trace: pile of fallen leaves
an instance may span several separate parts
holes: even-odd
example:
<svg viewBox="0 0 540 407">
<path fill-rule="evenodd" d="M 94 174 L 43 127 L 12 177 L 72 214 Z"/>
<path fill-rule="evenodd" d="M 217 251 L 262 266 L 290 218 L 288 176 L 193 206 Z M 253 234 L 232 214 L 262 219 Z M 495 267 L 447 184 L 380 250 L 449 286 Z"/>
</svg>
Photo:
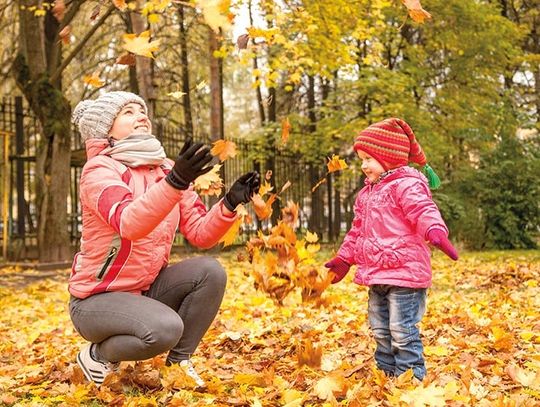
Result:
<svg viewBox="0 0 540 407">
<path fill-rule="evenodd" d="M 83 342 L 70 323 L 67 309 L 68 295 L 66 289 L 67 269 L 37 282 L 33 275 L 21 279 L 26 272 L 12 268 L 3 269 L 0 296 L 2 334 L 0 340 L 0 405 L 79 405 L 148 406 L 159 405 L 182 406 L 303 406 L 428 405 L 523 406 L 540 405 L 540 252 L 505 252 L 464 254 L 456 264 L 437 252 L 434 258 L 434 285 L 429 293 L 427 313 L 422 322 L 428 374 L 424 382 L 419 384 L 409 373 L 395 379 L 389 379 L 374 369 L 373 354 L 374 345 L 366 319 L 367 289 L 353 285 L 351 272 L 340 284 L 331 286 L 323 293 L 324 303 L 303 302 L 300 292 L 294 291 L 283 299 L 281 307 L 265 293 L 254 289 L 255 279 L 250 273 L 251 263 L 239 262 L 233 252 L 219 257 L 229 272 L 228 288 L 219 314 L 194 358 L 195 365 L 209 386 L 204 392 L 195 391 L 193 383 L 177 368 L 164 366 L 163 355 L 144 362 L 122 362 L 119 375 L 112 376 L 99 388 L 86 382 L 74 359 Z M 317 255 L 320 262 L 332 254 L 324 250 Z"/>
</svg>

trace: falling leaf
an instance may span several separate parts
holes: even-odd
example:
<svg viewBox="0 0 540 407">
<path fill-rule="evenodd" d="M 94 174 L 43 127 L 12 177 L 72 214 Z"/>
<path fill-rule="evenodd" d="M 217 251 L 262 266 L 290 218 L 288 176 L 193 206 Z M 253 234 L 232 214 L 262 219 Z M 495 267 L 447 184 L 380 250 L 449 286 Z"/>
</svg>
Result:
<svg viewBox="0 0 540 407">
<path fill-rule="evenodd" d="M 66 45 L 70 43 L 71 33 L 71 27 L 70 25 L 66 25 L 58 34 L 64 44 L 66 44 Z"/>
<path fill-rule="evenodd" d="M 140 35 L 132 34 L 124 34 L 122 38 L 124 41 L 123 48 L 132 53 L 138 55 L 150 58 L 154 58 L 152 52 L 156 52 L 159 48 L 160 40 L 150 41 L 150 31 L 143 31 Z"/>
<path fill-rule="evenodd" d="M 213 146 L 211 150 L 211 154 L 218 157 L 220 161 L 224 161 L 237 155 L 236 145 L 233 141 L 227 140 L 218 140 L 213 143 Z"/>
<path fill-rule="evenodd" d="M 93 73 L 92 75 L 87 75 L 83 76 L 83 82 L 93 87 L 98 88 L 104 86 L 105 82 L 100 79 L 97 73 Z"/>
<path fill-rule="evenodd" d="M 306 233 L 306 241 L 310 243 L 316 243 L 319 239 L 317 233 L 313 233 L 308 231 Z"/>
<path fill-rule="evenodd" d="M 431 14 L 422 8 L 421 3 L 420 5 L 420 0 L 402 0 L 403 4 L 407 7 L 409 14 L 414 21 L 419 23 L 423 23 L 425 19 L 431 19 Z"/>
<path fill-rule="evenodd" d="M 282 127 L 281 138 L 282 144 L 286 144 L 289 138 L 289 135 L 291 127 L 288 116 L 282 120 Z"/>
<path fill-rule="evenodd" d="M 113 3 L 116 8 L 121 11 L 125 11 L 127 8 L 126 0 L 112 0 Z"/>
<path fill-rule="evenodd" d="M 136 65 L 136 60 L 135 55 L 129 52 L 126 52 L 121 55 L 116 59 L 115 63 L 121 65 L 125 65 L 132 66 Z"/>
<path fill-rule="evenodd" d="M 248 45 L 250 38 L 249 34 L 241 34 L 237 39 L 237 47 L 240 49 L 246 49 Z"/>
<path fill-rule="evenodd" d="M 277 194 L 271 194 L 269 198 L 266 202 L 263 199 L 259 194 L 255 194 L 252 198 L 252 201 L 254 205 L 254 209 L 257 216 L 261 220 L 267 219 L 271 216 L 272 212 L 272 203 L 277 199 Z"/>
<path fill-rule="evenodd" d="M 224 247 L 226 247 L 232 245 L 236 239 L 239 233 L 241 224 L 242 224 L 242 218 L 240 217 L 239 216 L 231 226 L 227 232 L 218 242 L 222 242 Z"/>
<path fill-rule="evenodd" d="M 273 190 L 275 188 L 266 180 L 265 180 L 261 183 L 258 193 L 262 198 L 267 193 Z"/>
<path fill-rule="evenodd" d="M 58 22 L 62 21 L 64 17 L 66 8 L 64 0 L 56 0 L 53 7 L 52 8 L 52 13 Z"/>
<path fill-rule="evenodd" d="M 267 170 L 265 174 L 265 180 L 269 181 L 272 177 L 272 170 Z"/>
<path fill-rule="evenodd" d="M 199 91 L 205 88 L 208 84 L 206 80 L 203 80 L 197 84 L 195 88 L 195 89 Z"/>
<path fill-rule="evenodd" d="M 207 24 L 211 27 L 213 31 L 218 32 L 220 28 L 226 29 L 230 26 L 230 22 L 228 16 L 224 14 L 223 4 L 227 4 L 222 0 L 198 0 L 196 5 L 202 9 L 202 13 Z"/>
<path fill-rule="evenodd" d="M 187 93 L 180 91 L 175 91 L 177 92 L 173 92 L 167 93 L 167 95 L 172 97 L 176 99 L 179 99 L 183 97 Z"/>
<path fill-rule="evenodd" d="M 100 13 L 101 9 L 99 2 L 93 9 L 90 17 L 91 21 L 92 21 L 96 20 Z"/>
<path fill-rule="evenodd" d="M 281 217 L 283 221 L 284 222 L 288 224 L 292 227 L 296 227 L 298 223 L 299 209 L 298 205 L 296 204 L 292 201 L 288 201 L 286 207 L 282 209 L 282 213 Z"/>
<path fill-rule="evenodd" d="M 347 168 L 348 166 L 345 161 L 346 160 L 340 159 L 339 155 L 337 155 L 333 154 L 331 158 L 327 164 L 328 172 L 331 173 L 333 172 L 342 170 Z"/>
<path fill-rule="evenodd" d="M 322 351 L 322 346 L 314 346 L 311 340 L 309 338 L 300 343 L 298 343 L 296 347 L 297 349 L 297 353 L 298 365 L 301 366 L 306 365 L 310 367 L 317 368 L 321 367 Z"/>
<path fill-rule="evenodd" d="M 316 185 L 312 187 L 311 191 L 314 192 L 319 188 L 322 184 L 327 182 L 327 179 L 326 178 L 322 178 L 322 179 L 318 181 Z"/>
<path fill-rule="evenodd" d="M 279 195 L 280 195 L 292 185 L 293 184 L 289 181 L 286 181 L 286 182 L 282 187 L 279 193 Z"/>
</svg>

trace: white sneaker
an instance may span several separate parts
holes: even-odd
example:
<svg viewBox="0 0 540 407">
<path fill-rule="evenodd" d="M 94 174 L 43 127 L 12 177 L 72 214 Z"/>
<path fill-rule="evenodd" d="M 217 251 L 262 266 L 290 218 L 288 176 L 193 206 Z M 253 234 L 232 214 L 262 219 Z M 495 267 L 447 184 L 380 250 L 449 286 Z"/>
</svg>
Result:
<svg viewBox="0 0 540 407">
<path fill-rule="evenodd" d="M 91 355 L 91 348 L 94 344 L 89 344 L 80 351 L 77 356 L 77 361 L 87 379 L 94 382 L 98 386 L 102 384 L 108 374 L 118 371 L 119 363 L 103 362 L 94 360 Z"/>
<path fill-rule="evenodd" d="M 197 385 L 198 388 L 205 388 L 206 384 L 204 380 L 200 377 L 193 366 L 191 360 L 182 360 L 179 364 L 183 369 L 187 375 L 193 379 Z"/>
</svg>

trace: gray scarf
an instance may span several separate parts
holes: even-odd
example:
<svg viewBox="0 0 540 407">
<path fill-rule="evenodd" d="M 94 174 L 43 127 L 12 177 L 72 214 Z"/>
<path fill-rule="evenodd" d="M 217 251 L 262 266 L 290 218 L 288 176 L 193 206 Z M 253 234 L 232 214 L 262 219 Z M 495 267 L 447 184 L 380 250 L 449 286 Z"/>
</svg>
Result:
<svg viewBox="0 0 540 407">
<path fill-rule="evenodd" d="M 143 165 L 161 165 L 166 155 L 160 141 L 154 136 L 150 134 L 139 134 L 135 133 L 130 135 L 126 138 L 121 140 L 116 140 L 110 139 L 110 146 L 103 150 L 101 154 L 109 156 L 129 167 L 137 167 Z"/>
</svg>

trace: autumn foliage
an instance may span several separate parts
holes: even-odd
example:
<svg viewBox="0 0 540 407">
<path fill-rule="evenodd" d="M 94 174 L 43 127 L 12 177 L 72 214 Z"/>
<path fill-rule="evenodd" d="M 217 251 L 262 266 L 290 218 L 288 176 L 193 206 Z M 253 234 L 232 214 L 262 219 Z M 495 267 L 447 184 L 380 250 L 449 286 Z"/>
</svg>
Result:
<svg viewBox="0 0 540 407">
<path fill-rule="evenodd" d="M 6 405 L 25 405 L 204 406 L 318 406 L 322 405 L 463 406 L 531 406 L 540 404 L 540 331 L 539 302 L 540 256 L 538 252 L 464 253 L 458 264 L 437 253 L 434 258 L 434 284 L 429 293 L 427 313 L 421 324 L 428 372 L 426 380 L 420 384 L 409 373 L 392 380 L 375 369 L 372 356 L 374 345 L 366 320 L 367 290 L 354 284 L 349 276 L 338 285 L 331 285 L 323 294 L 324 304 L 302 301 L 300 290 L 293 290 L 279 305 L 265 293 L 255 288 L 256 278 L 249 275 L 250 262 L 237 260 L 237 252 L 220 256 L 229 274 L 228 288 L 219 314 L 195 356 L 195 364 L 209 385 L 204 393 L 193 391 L 194 385 L 179 369 L 164 366 L 164 355 L 142 362 L 122 362 L 119 375 L 112 376 L 99 389 L 83 380 L 82 373 L 74 362 L 76 353 L 83 342 L 68 319 L 66 283 L 69 270 L 59 270 L 47 279 L 36 279 L 37 273 L 11 268 L 2 269 L 3 286 L 0 290 L 2 341 L 0 345 L 0 403 Z M 319 252 L 315 266 L 320 268 L 323 260 L 332 254 L 327 250 Z"/>
</svg>

